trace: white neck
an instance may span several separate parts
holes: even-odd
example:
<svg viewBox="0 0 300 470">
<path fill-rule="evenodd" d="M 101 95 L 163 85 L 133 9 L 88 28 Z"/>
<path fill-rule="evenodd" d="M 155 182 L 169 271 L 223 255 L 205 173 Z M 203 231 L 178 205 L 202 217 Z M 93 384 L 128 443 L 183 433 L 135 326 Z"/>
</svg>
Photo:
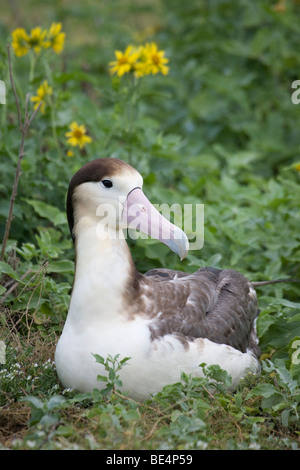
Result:
<svg viewBox="0 0 300 470">
<path fill-rule="evenodd" d="M 79 325 L 84 322 L 99 320 L 99 321 L 112 320 L 123 315 L 125 303 L 124 295 L 130 279 L 133 262 L 125 239 L 122 230 L 105 232 L 103 226 L 93 218 L 87 217 L 81 217 L 75 225 L 76 242 L 76 262 L 75 277 L 68 319 L 74 324 Z"/>
</svg>

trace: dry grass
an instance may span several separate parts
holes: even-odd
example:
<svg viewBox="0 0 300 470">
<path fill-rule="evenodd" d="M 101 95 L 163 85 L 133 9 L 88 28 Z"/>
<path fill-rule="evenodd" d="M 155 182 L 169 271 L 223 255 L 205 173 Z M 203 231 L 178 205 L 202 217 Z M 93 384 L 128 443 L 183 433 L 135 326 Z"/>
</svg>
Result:
<svg viewBox="0 0 300 470">
<path fill-rule="evenodd" d="M 56 335 L 51 331 L 47 335 L 47 330 L 43 328 L 39 329 L 34 325 L 33 316 L 27 312 L 15 312 L 6 307 L 2 307 L 0 314 L 0 340 L 4 341 L 7 346 L 6 359 L 6 363 L 0 366 L 0 372 L 4 369 L 11 371 L 11 384 L 8 379 L 2 381 L 0 389 L 0 443 L 5 447 L 10 447 L 12 443 L 15 439 L 22 439 L 28 431 L 28 422 L 30 415 L 30 408 L 27 403 L 23 403 L 19 401 L 20 396 L 26 396 L 32 394 L 43 398 L 43 392 L 40 392 L 38 385 L 42 380 L 43 370 L 43 364 L 51 363 L 54 358 L 56 339 Z M 15 365 L 18 366 L 18 370 L 13 369 Z M 36 375 L 33 375 L 33 371 L 36 371 Z M 37 383 L 34 379 L 40 379 Z"/>
<path fill-rule="evenodd" d="M 28 422 L 30 415 L 30 409 L 28 405 L 24 403 L 8 403 L 8 405 L 1 408 L 0 419 L 0 442 L 4 447 L 11 448 L 12 442 L 16 439 L 22 439 L 25 435 L 28 430 Z"/>
</svg>

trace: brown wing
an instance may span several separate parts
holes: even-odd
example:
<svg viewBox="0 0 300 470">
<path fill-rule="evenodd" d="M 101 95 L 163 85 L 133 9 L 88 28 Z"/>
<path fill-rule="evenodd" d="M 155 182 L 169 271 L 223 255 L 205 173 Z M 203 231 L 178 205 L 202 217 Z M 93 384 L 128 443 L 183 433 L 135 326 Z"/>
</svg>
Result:
<svg viewBox="0 0 300 470">
<path fill-rule="evenodd" d="M 158 280 L 170 280 L 174 279 L 174 277 L 180 278 L 188 276 L 191 274 L 180 271 L 167 269 L 163 268 L 158 268 L 160 269 L 153 269 L 145 273 L 145 276 L 155 278 Z"/>
<path fill-rule="evenodd" d="M 144 286 L 142 292 L 146 299 L 145 305 L 146 313 L 152 320 L 149 326 L 153 339 L 172 333 L 180 336 L 183 340 L 203 337 L 220 344 L 227 344 L 243 352 L 249 349 L 258 355 L 257 339 L 254 326 L 255 320 L 258 314 L 256 297 L 255 292 L 250 283 L 241 273 L 233 270 L 219 270 L 212 268 L 203 268 L 192 274 L 164 269 L 152 270 L 143 276 Z"/>
</svg>

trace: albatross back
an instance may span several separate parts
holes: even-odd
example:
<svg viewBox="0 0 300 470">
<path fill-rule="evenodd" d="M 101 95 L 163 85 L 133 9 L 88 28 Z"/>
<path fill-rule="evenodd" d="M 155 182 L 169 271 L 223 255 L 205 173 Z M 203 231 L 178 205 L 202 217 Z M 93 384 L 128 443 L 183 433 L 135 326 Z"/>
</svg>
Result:
<svg viewBox="0 0 300 470">
<path fill-rule="evenodd" d="M 145 273 L 145 284 L 147 288 L 141 291 L 147 298 L 147 312 L 153 318 L 150 327 L 152 338 L 176 333 L 184 341 L 191 341 L 197 338 L 206 338 L 216 343 L 229 345 L 242 352 L 250 351 L 258 357 L 260 353 L 255 327 L 255 321 L 258 313 L 256 293 L 247 279 L 240 273 L 234 270 L 221 270 L 205 267 L 192 274 L 165 269 L 154 269 Z"/>
</svg>

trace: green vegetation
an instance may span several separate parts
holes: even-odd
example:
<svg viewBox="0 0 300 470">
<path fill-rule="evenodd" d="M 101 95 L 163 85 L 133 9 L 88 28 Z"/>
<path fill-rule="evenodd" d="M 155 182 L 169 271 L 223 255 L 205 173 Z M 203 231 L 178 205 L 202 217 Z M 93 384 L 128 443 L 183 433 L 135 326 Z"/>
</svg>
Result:
<svg viewBox="0 0 300 470">
<path fill-rule="evenodd" d="M 235 393 L 228 393 L 225 386 L 229 379 L 218 367 L 204 368 L 204 379 L 194 379 L 184 375 L 181 383 L 171 385 L 145 403 L 138 403 L 119 393 L 118 369 L 124 366 L 125 359 L 95 357 L 106 367 L 106 393 L 77 394 L 62 388 L 58 381 L 53 361 L 55 346 L 66 318 L 73 279 L 74 253 L 65 215 L 65 197 L 70 178 L 84 163 L 96 157 L 112 156 L 127 160 L 143 174 L 146 194 L 153 203 L 205 204 L 204 247 L 199 251 L 194 251 L 182 262 L 163 245 L 153 240 L 130 240 L 130 248 L 138 269 L 142 271 L 161 266 L 193 272 L 203 266 L 237 269 L 253 281 L 283 278 L 300 278 L 300 107 L 292 102 L 292 83 L 299 79 L 300 59 L 298 54 L 300 9 L 299 1 L 266 1 L 193 0 L 189 2 L 163 0 L 98 2 L 94 0 L 49 2 L 30 0 L 25 5 L 16 1 L 2 6 L 0 24 L 0 79 L 6 83 L 6 104 L 0 104 L 0 233 L 3 241 L 17 165 L 21 164 L 12 221 L 1 262 L 0 339 L 6 346 L 5 362 L 0 352 L 0 447 L 18 449 L 293 449 L 299 448 L 300 376 L 300 286 L 295 283 L 272 284 L 258 289 L 260 314 L 257 327 L 262 351 L 262 373 L 260 377 L 247 377 Z M 125 51 L 128 45 L 141 46 L 153 41 L 164 54 L 164 68 L 154 74 L 148 63 L 138 79 L 133 72 L 111 75 L 109 64 L 116 60 L 115 51 Z M 7 45 L 13 43 L 12 32 L 24 27 L 13 36 L 19 47 L 10 47 L 13 77 L 19 102 L 22 122 L 37 112 L 25 135 L 20 130 L 16 101 L 10 82 Z M 35 109 L 42 97 L 44 105 Z M 19 156 L 23 140 L 24 155 Z"/>
</svg>

